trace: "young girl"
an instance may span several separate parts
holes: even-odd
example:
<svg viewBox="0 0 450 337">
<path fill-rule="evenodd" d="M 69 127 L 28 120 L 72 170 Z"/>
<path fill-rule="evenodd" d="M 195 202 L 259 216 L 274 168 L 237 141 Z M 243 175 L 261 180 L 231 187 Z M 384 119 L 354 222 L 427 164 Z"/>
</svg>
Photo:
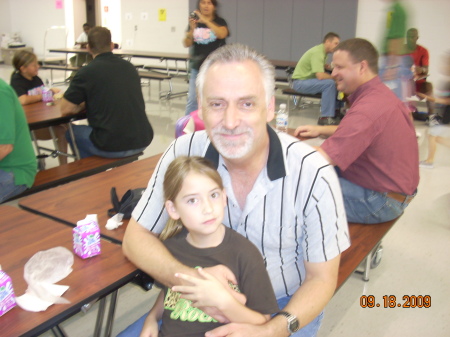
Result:
<svg viewBox="0 0 450 337">
<path fill-rule="evenodd" d="M 39 66 L 37 57 L 34 53 L 23 50 L 16 53 L 13 58 L 13 63 L 15 70 L 12 75 L 10 83 L 17 95 L 21 104 L 24 105 L 31 104 L 42 100 L 42 91 L 45 86 L 38 74 Z M 54 131 L 58 141 L 58 149 L 62 152 L 67 152 L 67 141 L 65 137 L 65 133 L 68 128 L 64 125 L 53 126 Z M 49 128 L 35 130 L 35 135 L 37 139 L 44 140 L 52 139 Z M 59 161 L 61 165 L 67 163 L 67 156 L 59 156 Z M 50 88 L 53 94 L 59 93 L 61 89 L 55 88 Z"/>
<path fill-rule="evenodd" d="M 275 297 L 261 254 L 253 244 L 245 238 L 222 224 L 226 202 L 226 196 L 220 176 L 208 160 L 200 157 L 178 157 L 168 167 L 164 181 L 165 208 L 171 218 L 160 236 L 171 253 L 181 262 L 189 266 L 198 268 L 199 278 L 181 274 L 176 275 L 194 286 L 178 286 L 171 289 L 164 287 L 145 321 L 141 335 L 146 337 L 167 336 L 203 336 L 206 332 L 222 324 L 202 311 L 197 307 L 216 307 L 222 314 L 227 322 L 262 324 L 266 322 L 272 314 L 279 310 Z M 237 285 L 224 285 L 201 268 L 214 266 L 220 264 L 227 266 L 234 274 L 238 282 L 237 287 L 246 297 L 246 306 L 239 301 L 227 287 Z M 158 322 L 162 319 L 162 328 L 158 329 Z M 183 291 L 183 299 L 176 290 Z"/>
</svg>

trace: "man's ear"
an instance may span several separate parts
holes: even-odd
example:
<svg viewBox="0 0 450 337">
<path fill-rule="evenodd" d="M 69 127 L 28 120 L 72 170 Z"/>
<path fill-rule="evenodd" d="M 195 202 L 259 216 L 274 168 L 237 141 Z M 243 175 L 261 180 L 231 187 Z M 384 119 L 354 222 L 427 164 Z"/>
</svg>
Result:
<svg viewBox="0 0 450 337">
<path fill-rule="evenodd" d="M 267 107 L 267 116 L 266 121 L 268 122 L 272 121 L 275 115 L 275 96 L 272 96 Z"/>
<path fill-rule="evenodd" d="M 361 66 L 360 70 L 361 74 L 362 74 L 368 71 L 369 65 L 368 67 L 368 62 L 366 60 L 363 60 L 363 62 L 362 60 L 360 64 Z"/>
<path fill-rule="evenodd" d="M 176 220 L 180 219 L 180 216 L 177 211 L 175 205 L 172 201 L 168 200 L 165 203 L 165 207 L 169 215 L 172 219 Z"/>
<path fill-rule="evenodd" d="M 198 99 L 198 117 L 203 121 L 204 121 L 203 114 L 203 110 L 202 106 L 201 102 L 202 103 L 200 99 Z"/>
</svg>

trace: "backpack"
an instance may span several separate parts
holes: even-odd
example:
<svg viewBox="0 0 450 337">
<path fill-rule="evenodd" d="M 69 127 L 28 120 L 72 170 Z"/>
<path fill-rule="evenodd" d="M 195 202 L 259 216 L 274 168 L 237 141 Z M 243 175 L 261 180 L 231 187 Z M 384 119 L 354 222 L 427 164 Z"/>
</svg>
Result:
<svg viewBox="0 0 450 337">
<path fill-rule="evenodd" d="M 111 191 L 111 200 L 113 208 L 108 210 L 108 216 L 110 217 L 118 213 L 123 213 L 123 219 L 131 219 L 131 214 L 134 209 L 139 201 L 142 195 L 145 191 L 145 188 L 140 188 L 129 190 L 125 193 L 120 201 L 119 200 L 116 192 L 116 188 L 112 186 Z"/>
</svg>

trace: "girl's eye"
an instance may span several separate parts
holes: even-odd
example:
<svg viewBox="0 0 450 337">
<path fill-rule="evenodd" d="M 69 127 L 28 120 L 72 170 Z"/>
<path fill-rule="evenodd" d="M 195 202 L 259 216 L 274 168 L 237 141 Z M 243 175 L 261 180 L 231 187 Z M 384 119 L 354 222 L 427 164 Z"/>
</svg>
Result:
<svg viewBox="0 0 450 337">
<path fill-rule="evenodd" d="M 197 203 L 197 199 L 195 198 L 191 198 L 187 200 L 188 205 L 189 204 L 193 204 Z"/>
<path fill-rule="evenodd" d="M 220 197 L 220 193 L 218 192 L 213 192 L 211 195 L 212 198 L 215 199 L 219 198 Z"/>
</svg>

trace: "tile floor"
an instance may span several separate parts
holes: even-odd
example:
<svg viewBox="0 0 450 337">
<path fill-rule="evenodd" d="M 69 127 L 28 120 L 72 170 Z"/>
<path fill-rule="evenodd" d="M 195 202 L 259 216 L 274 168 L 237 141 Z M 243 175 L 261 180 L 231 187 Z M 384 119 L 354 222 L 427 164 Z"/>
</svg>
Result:
<svg viewBox="0 0 450 337">
<path fill-rule="evenodd" d="M 434 169 L 420 169 L 421 178 L 418 195 L 383 241 L 383 257 L 380 265 L 371 271 L 369 282 L 363 282 L 360 275 L 354 274 L 336 294 L 326 308 L 325 315 L 319 337 L 358 336 L 390 337 L 395 336 L 448 336 L 450 328 L 450 306 L 444 298 L 450 295 L 450 274 L 445 267 L 450 261 L 450 150 L 439 145 Z M 185 96 L 168 101 L 158 101 L 158 85 L 155 81 L 150 89 L 151 97 L 147 87 L 143 88 L 148 117 L 155 130 L 155 139 L 145 152 L 146 157 L 163 151 L 173 138 L 175 121 L 184 114 Z M 114 324 L 113 336 L 148 310 L 155 298 L 156 290 L 145 292 L 139 287 L 131 284 L 121 288 Z M 363 295 L 373 295 L 380 304 L 384 295 L 395 295 L 398 302 L 403 303 L 402 296 L 407 295 L 431 295 L 432 303 L 430 308 L 361 308 L 360 299 Z M 80 313 L 60 324 L 70 336 L 91 336 L 96 316 L 97 305 L 95 304 L 86 314 Z M 318 116 L 319 106 L 314 104 L 302 110 L 297 109 L 290 112 L 289 126 L 294 127 L 300 124 L 315 123 Z M 427 128 L 423 122 L 416 122 L 416 128 L 422 135 L 419 139 L 421 160 L 426 156 L 426 136 Z M 9 82 L 12 66 L 0 65 L 0 77 Z M 174 86 L 176 91 L 186 90 L 187 86 L 183 80 L 176 80 Z M 49 71 L 40 70 L 40 75 L 44 80 L 50 77 Z M 277 98 L 277 103 L 285 103 L 287 99 L 280 94 Z M 56 159 L 47 159 L 48 168 L 56 164 Z M 53 336 L 49 331 L 41 337 Z M 312 145 L 320 144 L 319 140 L 313 140 Z"/>
</svg>

